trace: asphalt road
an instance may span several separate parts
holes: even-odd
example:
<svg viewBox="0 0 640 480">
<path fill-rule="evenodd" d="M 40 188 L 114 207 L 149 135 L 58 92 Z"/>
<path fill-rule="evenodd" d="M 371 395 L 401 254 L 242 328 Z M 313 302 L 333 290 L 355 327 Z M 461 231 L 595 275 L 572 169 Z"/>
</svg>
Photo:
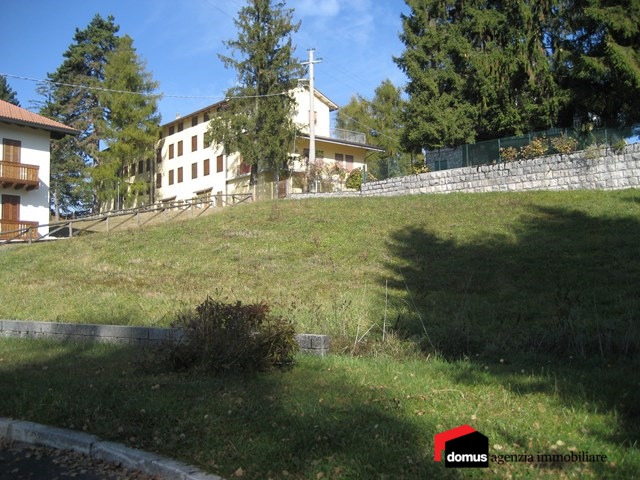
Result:
<svg viewBox="0 0 640 480">
<path fill-rule="evenodd" d="M 0 480 L 65 480 L 69 479 L 80 480 L 158 480 L 158 477 L 130 470 L 71 451 L 58 450 L 50 448 L 17 443 L 9 443 L 0 439 Z"/>
</svg>

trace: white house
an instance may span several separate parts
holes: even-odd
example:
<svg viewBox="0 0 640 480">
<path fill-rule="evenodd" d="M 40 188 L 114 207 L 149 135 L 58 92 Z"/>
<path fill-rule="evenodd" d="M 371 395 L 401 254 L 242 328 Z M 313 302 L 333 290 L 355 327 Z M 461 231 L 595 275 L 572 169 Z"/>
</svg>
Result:
<svg viewBox="0 0 640 480">
<path fill-rule="evenodd" d="M 33 239 L 47 234 L 50 215 L 49 202 L 50 168 L 50 140 L 61 138 L 66 135 L 75 135 L 79 132 L 62 124 L 4 101 L 0 100 L 0 139 L 2 143 L 0 154 L 0 239 L 18 239 L 22 240 Z"/>
<path fill-rule="evenodd" d="M 310 114 L 310 96 L 308 88 L 300 87 L 293 92 L 297 105 L 294 120 L 302 133 L 296 140 L 291 153 L 291 176 L 281 181 L 277 193 L 271 172 L 261 172 L 257 192 L 250 186 L 251 168 L 238 153 L 226 155 L 222 145 L 207 145 L 205 139 L 210 119 L 225 102 L 220 102 L 175 119 L 161 126 L 161 137 L 156 159 L 127 166 L 124 177 L 128 182 L 153 180 L 150 187 L 152 203 L 178 202 L 211 195 L 219 204 L 231 203 L 234 195 L 254 194 L 259 198 L 273 198 L 293 192 L 341 188 L 348 171 L 365 166 L 367 153 L 382 150 L 367 144 L 363 133 L 332 130 L 330 126 L 330 113 L 339 107 L 316 89 L 314 100 L 314 115 Z M 316 162 L 309 162 L 310 143 L 309 118 L 314 118 Z"/>
</svg>

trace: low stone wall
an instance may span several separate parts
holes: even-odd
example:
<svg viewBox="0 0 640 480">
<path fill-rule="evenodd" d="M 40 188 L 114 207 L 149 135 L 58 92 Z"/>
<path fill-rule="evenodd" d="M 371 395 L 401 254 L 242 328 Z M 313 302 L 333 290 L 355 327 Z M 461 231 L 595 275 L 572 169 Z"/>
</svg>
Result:
<svg viewBox="0 0 640 480">
<path fill-rule="evenodd" d="M 164 341 L 176 341 L 183 337 L 183 332 L 178 329 L 151 327 L 62 323 L 54 322 L 21 321 L 11 320 L 0 320 L 0 336 L 11 337 L 50 338 L 62 340 L 68 340 L 149 345 L 159 344 Z M 297 334 L 297 339 L 301 352 L 315 355 L 324 356 L 329 353 L 330 339 L 328 335 L 306 334 Z"/>
<path fill-rule="evenodd" d="M 634 188 L 640 187 L 640 144 L 627 145 L 622 151 L 617 152 L 610 148 L 581 151 L 568 155 L 551 155 L 534 159 L 458 168 L 396 178 L 362 184 L 361 196 L 392 196 L 412 194 L 471 192 L 598 189 L 607 190 Z M 306 198 L 355 196 L 351 192 L 347 195 L 342 193 L 297 195 L 292 198 Z"/>
<path fill-rule="evenodd" d="M 593 189 L 614 190 L 640 186 L 640 143 L 625 147 L 622 152 L 616 153 L 611 148 L 577 152 L 570 155 L 553 155 L 532 159 L 438 171 L 368 183 L 362 186 L 362 196 L 395 195 L 426 193 L 516 191 L 539 190 L 564 190 Z"/>
</svg>

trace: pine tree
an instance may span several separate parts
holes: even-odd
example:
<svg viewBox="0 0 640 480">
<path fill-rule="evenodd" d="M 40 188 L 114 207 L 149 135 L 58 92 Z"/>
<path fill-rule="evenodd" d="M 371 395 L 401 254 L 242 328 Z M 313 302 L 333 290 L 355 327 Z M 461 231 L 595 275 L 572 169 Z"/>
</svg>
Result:
<svg viewBox="0 0 640 480">
<path fill-rule="evenodd" d="M 103 140 L 108 148 L 100 154 L 100 160 L 93 170 L 92 180 L 93 188 L 99 201 L 109 203 L 118 196 L 122 196 L 128 203 L 150 200 L 146 194 L 150 184 L 121 185 L 123 167 L 136 165 L 141 161 L 146 162 L 154 158 L 154 145 L 158 138 L 160 118 L 157 106 L 159 96 L 153 94 L 159 85 L 152 80 L 151 74 L 145 70 L 145 64 L 137 55 L 132 38 L 126 35 L 118 39 L 116 49 L 107 55 L 104 73 L 103 90 L 100 95 L 102 104 L 106 112 L 103 125 L 100 129 L 105 132 Z"/>
<path fill-rule="evenodd" d="M 0 76 L 0 99 L 8 102 L 16 106 L 20 106 L 17 96 L 16 92 L 12 89 L 10 85 L 9 85 L 5 76 Z"/>
<path fill-rule="evenodd" d="M 293 10 L 285 8 L 285 3 L 268 0 L 248 0 L 247 5 L 241 9 L 235 22 L 238 32 L 237 39 L 224 42 L 232 56 L 219 55 L 225 66 L 236 70 L 238 86 L 232 88 L 227 91 L 228 102 L 225 108 L 212 118 L 209 129 L 209 139 L 223 145 L 227 153 L 239 152 L 245 163 L 252 165 L 252 184 L 256 183 L 258 172 L 272 170 L 277 187 L 281 173 L 287 169 L 289 156 L 296 132 L 292 117 L 295 103 L 291 93 L 302 74 L 301 63 L 293 56 L 295 49 L 292 43 L 291 35 L 299 30 L 300 23 L 292 23 Z"/>
<path fill-rule="evenodd" d="M 99 90 L 103 81 L 107 55 L 116 48 L 118 27 L 114 22 L 114 17 L 110 16 L 106 19 L 97 14 L 84 30 L 76 29 L 73 43 L 63 55 L 65 59 L 55 72 L 48 74 L 48 83 L 39 86 L 38 90 L 46 99 L 40 113 L 81 131 L 77 137 L 67 137 L 53 142 L 51 158 L 51 202 L 56 218 L 60 212 L 67 213 L 84 209 L 92 209 L 96 207 L 95 197 L 91 189 L 91 168 L 99 163 L 100 140 L 105 136 L 103 131 L 105 111 L 101 104 Z"/>
</svg>

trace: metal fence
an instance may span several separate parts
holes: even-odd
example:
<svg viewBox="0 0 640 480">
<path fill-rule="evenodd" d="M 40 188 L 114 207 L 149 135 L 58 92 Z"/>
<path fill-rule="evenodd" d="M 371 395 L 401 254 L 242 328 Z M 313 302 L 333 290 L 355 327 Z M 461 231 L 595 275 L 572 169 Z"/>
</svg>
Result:
<svg viewBox="0 0 640 480">
<path fill-rule="evenodd" d="M 517 150 L 528 145 L 536 138 L 545 138 L 549 140 L 559 137 L 572 138 L 576 140 L 576 150 L 583 150 L 593 145 L 601 146 L 606 145 L 616 146 L 624 142 L 628 144 L 640 142 L 640 123 L 632 126 L 621 128 L 596 128 L 592 129 L 584 128 L 579 129 L 555 128 L 544 131 L 532 132 L 525 135 L 507 137 L 463 145 L 455 148 L 449 148 L 426 152 L 425 159 L 425 165 L 432 171 L 468 166 L 488 164 L 502 161 L 501 154 L 501 149 L 512 147 Z"/>
</svg>

